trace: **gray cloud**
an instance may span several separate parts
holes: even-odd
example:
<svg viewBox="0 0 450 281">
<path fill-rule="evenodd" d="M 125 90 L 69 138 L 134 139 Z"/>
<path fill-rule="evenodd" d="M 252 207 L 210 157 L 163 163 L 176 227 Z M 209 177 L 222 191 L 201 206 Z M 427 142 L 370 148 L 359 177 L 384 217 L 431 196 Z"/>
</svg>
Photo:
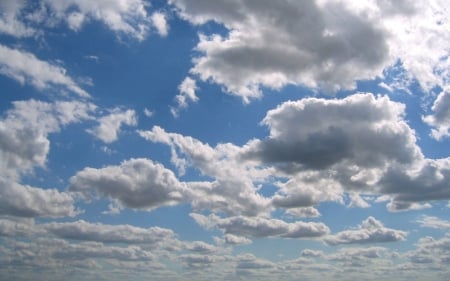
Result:
<svg viewBox="0 0 450 281">
<path fill-rule="evenodd" d="M 360 244 L 377 243 L 394 242 L 406 240 L 407 232 L 404 231 L 387 228 L 379 221 L 372 217 L 370 217 L 365 220 L 356 229 L 352 230 L 346 230 L 333 235 L 328 236 L 324 239 L 325 243 L 329 245 L 350 244 Z"/>
<path fill-rule="evenodd" d="M 324 236 L 329 233 L 328 227 L 322 223 L 306 222 L 299 221 L 290 223 L 277 219 L 272 219 L 260 217 L 248 217 L 240 216 L 221 218 L 215 215 L 211 215 L 207 217 L 196 213 L 190 215 L 200 225 L 207 228 L 217 228 L 221 230 L 226 234 L 230 234 L 238 236 L 259 238 L 264 237 L 275 237 L 298 238 L 311 238 Z"/>
<path fill-rule="evenodd" d="M 304 84 L 310 87 L 323 87 L 330 90 L 354 87 L 354 81 L 358 79 L 371 78 L 380 74 L 384 65 L 389 62 L 389 49 L 387 43 L 387 33 L 376 23 L 351 11 L 343 5 L 327 3 L 317 4 L 311 1 L 278 1 L 274 3 L 270 1 L 217 1 L 210 3 L 206 1 L 172 0 L 181 16 L 197 24 L 213 21 L 223 24 L 230 32 L 226 39 L 217 35 L 209 37 L 200 35 L 200 41 L 196 48 L 203 55 L 193 60 L 195 65 L 191 71 L 205 80 L 210 79 L 225 86 L 228 92 L 240 96 L 246 101 L 260 95 L 261 86 L 279 88 L 287 84 Z"/>
<path fill-rule="evenodd" d="M 286 102 L 274 109 L 269 111 L 262 122 L 270 128 L 270 135 L 268 139 L 254 142 L 249 144 L 243 157 L 251 159 L 257 158 L 264 162 L 279 164 L 280 168 L 289 171 L 295 170 L 296 166 L 300 169 L 324 169 L 345 161 L 349 162 L 360 167 L 370 168 L 383 166 L 388 162 L 395 162 L 403 164 L 411 163 L 421 157 L 420 151 L 415 143 L 416 139 L 413 132 L 402 117 L 404 109 L 404 105 L 390 101 L 388 97 L 376 97 L 370 94 L 356 94 L 340 100 L 327 100 L 312 98 Z"/>
<path fill-rule="evenodd" d="M 178 203 L 184 199 L 183 193 L 185 188 L 184 184 L 179 182 L 173 172 L 167 169 L 162 165 L 149 160 L 140 158 L 142 159 L 131 159 L 123 162 L 117 166 L 108 166 L 104 168 L 97 169 L 93 168 L 85 168 L 70 179 L 69 191 L 78 192 L 83 194 L 88 198 L 103 196 L 116 200 L 123 206 L 132 208 L 149 210 L 164 205 L 170 205 Z"/>
<path fill-rule="evenodd" d="M 137 227 L 129 225 L 111 225 L 99 223 L 92 223 L 81 220 L 77 220 L 79 221 L 59 223 L 53 222 L 40 225 L 50 233 L 60 238 L 67 239 L 85 241 L 89 241 L 105 243 L 146 244 L 155 244 L 174 239 L 174 234 L 172 230 L 157 227 L 145 228 Z"/>
<path fill-rule="evenodd" d="M 0 215 L 6 215 L 29 218 L 38 217 L 60 217 L 73 216 L 77 215 L 79 211 L 76 210 L 74 204 L 74 199 L 70 193 L 62 192 L 55 189 L 43 189 L 19 184 L 12 181 L 5 180 L 0 178 Z"/>
<path fill-rule="evenodd" d="M 17 180 L 20 175 L 31 171 L 36 167 L 44 167 L 46 163 L 50 145 L 48 138 L 49 134 L 58 132 L 62 126 L 92 118 L 91 114 L 95 110 L 96 106 L 90 103 L 86 103 L 77 101 L 59 101 L 52 103 L 43 102 L 34 100 L 12 102 L 14 107 L 7 111 L 5 118 L 0 119 L 0 155 L 2 159 L 0 162 L 0 175 L 4 177 L 13 178 Z"/>
<path fill-rule="evenodd" d="M 440 140 L 445 137 L 450 137 L 450 90 L 448 86 L 447 88 L 440 93 L 434 103 L 432 107 L 433 114 L 424 117 L 424 121 L 431 126 L 434 127 L 431 132 L 431 136 L 436 139 Z"/>
</svg>

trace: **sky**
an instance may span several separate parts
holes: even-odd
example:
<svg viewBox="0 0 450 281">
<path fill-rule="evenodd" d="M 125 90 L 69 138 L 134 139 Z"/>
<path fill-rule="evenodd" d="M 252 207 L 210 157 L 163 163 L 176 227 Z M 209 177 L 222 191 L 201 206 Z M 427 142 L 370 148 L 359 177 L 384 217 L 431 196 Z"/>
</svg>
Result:
<svg viewBox="0 0 450 281">
<path fill-rule="evenodd" d="M 219 0 L 215 1 L 195 0 L 0 0 L 0 237 L 0 280 L 287 280 L 450 280 L 450 17 L 448 0 L 358 0 Z"/>
</svg>

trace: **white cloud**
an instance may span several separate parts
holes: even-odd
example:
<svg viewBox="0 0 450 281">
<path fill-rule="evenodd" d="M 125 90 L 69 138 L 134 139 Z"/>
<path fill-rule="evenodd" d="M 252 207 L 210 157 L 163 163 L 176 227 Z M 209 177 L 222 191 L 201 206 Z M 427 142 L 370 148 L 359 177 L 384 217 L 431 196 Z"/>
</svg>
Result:
<svg viewBox="0 0 450 281">
<path fill-rule="evenodd" d="M 74 30 L 79 30 L 84 23 L 89 20 L 94 20 L 102 22 L 111 30 L 119 34 L 124 34 L 135 38 L 139 40 L 144 40 L 148 33 L 151 20 L 146 9 L 148 5 L 145 1 L 139 0 L 124 0 L 102 1 L 77 0 L 59 1 L 45 0 L 44 2 L 50 10 L 48 12 L 52 20 L 63 21 L 67 21 L 68 26 Z"/>
<path fill-rule="evenodd" d="M 81 193 L 88 198 L 95 198 L 101 196 L 107 197 L 120 203 L 122 207 L 150 210 L 165 205 L 172 205 L 184 200 L 185 185 L 179 182 L 175 175 L 169 170 L 160 164 L 147 159 L 130 159 L 117 166 L 108 166 L 100 169 L 90 168 L 85 168 L 70 179 L 70 183 L 69 190 Z"/>
<path fill-rule="evenodd" d="M 321 214 L 316 208 L 312 207 L 301 207 L 299 208 L 290 208 L 286 210 L 286 213 L 295 217 L 312 217 L 310 218 L 316 217 L 320 217 L 321 215 Z"/>
<path fill-rule="evenodd" d="M 20 11 L 24 8 L 26 4 L 26 0 L 4 0 L 0 2 L 0 33 L 11 35 L 17 37 L 28 37 L 33 35 L 37 32 L 34 29 L 25 25 L 20 17 Z"/>
<path fill-rule="evenodd" d="M 428 216 L 424 215 L 419 219 L 417 221 L 421 227 L 440 229 L 445 230 L 450 229 L 450 221 L 449 221 L 432 216 Z"/>
<path fill-rule="evenodd" d="M 89 241 L 107 243 L 143 244 L 148 244 L 150 245 L 165 242 L 174 238 L 174 234 L 172 230 L 157 227 L 145 228 L 137 227 L 130 225 L 111 225 L 100 223 L 92 223 L 81 220 L 71 222 L 65 222 L 61 223 L 53 222 L 40 225 L 50 233 L 60 238 L 67 239 L 85 241 Z"/>
<path fill-rule="evenodd" d="M 450 136 L 450 87 L 448 87 L 442 91 L 437 98 L 434 103 L 432 107 L 433 113 L 430 115 L 424 117 L 423 120 L 428 124 L 433 127 L 434 127 L 431 131 L 431 136 L 437 140 L 441 140 L 442 138 Z"/>
<path fill-rule="evenodd" d="M 169 29 L 169 28 L 165 14 L 160 12 L 154 12 L 151 17 L 153 25 L 154 25 L 157 30 L 159 34 L 159 35 L 164 37 L 168 35 Z"/>
<path fill-rule="evenodd" d="M 89 94 L 78 85 L 71 77 L 67 76 L 66 71 L 63 67 L 41 60 L 32 54 L 28 52 L 10 48 L 0 44 L 0 73 L 9 77 L 23 84 L 28 83 L 41 90 L 60 86 L 82 97 L 89 97 Z"/>
<path fill-rule="evenodd" d="M 125 111 L 118 108 L 114 108 L 110 114 L 102 117 L 98 119 L 99 125 L 92 129 L 88 129 L 87 132 L 106 143 L 111 143 L 117 140 L 122 126 L 124 124 L 130 126 L 137 126 L 137 119 L 135 111 L 130 109 Z"/>
<path fill-rule="evenodd" d="M 36 217 L 50 217 L 55 218 L 59 217 L 74 216 L 79 213 L 74 206 L 74 199 L 71 194 L 65 192 L 61 192 L 55 189 L 43 189 L 20 184 L 0 178 L 0 215 L 6 215 L 31 218 Z"/>
<path fill-rule="evenodd" d="M 214 148 L 194 138 L 174 133 L 169 133 L 156 125 L 151 131 L 139 131 L 140 135 L 149 141 L 163 143 L 170 146 L 172 155 L 171 161 L 181 172 L 185 172 L 186 166 L 192 166 L 200 170 L 201 173 L 215 179 L 210 182 L 193 182 L 187 183 L 189 187 L 189 196 L 191 204 L 196 210 L 207 209 L 216 212 L 224 212 L 235 215 L 240 214 L 251 215 L 255 215 L 267 212 L 269 209 L 269 200 L 258 194 L 257 189 L 253 182 L 255 180 L 261 180 L 268 175 L 264 169 L 256 169 L 251 165 L 242 161 L 238 158 L 239 147 L 231 144 L 219 144 Z"/>
<path fill-rule="evenodd" d="M 400 60 L 405 68 L 428 90 L 434 85 L 443 85 L 448 77 L 448 24 L 448 18 L 445 12 L 446 2 L 441 0 L 416 2 L 412 4 L 388 4 L 384 1 L 360 1 L 356 4 L 352 1 L 278 1 L 274 3 L 269 1 L 255 2 L 241 0 L 237 1 L 217 1 L 207 4 L 203 1 L 183 0 L 170 0 L 177 8 L 179 15 L 195 24 L 203 24 L 213 21 L 224 25 L 230 32 L 225 36 L 214 34 L 210 36 L 201 35 L 196 49 L 202 54 L 193 60 L 195 66 L 190 70 L 204 80 L 211 80 L 224 86 L 227 92 L 240 96 L 247 102 L 252 98 L 261 96 L 261 87 L 268 87 L 277 89 L 288 84 L 301 84 L 314 88 L 320 87 L 326 90 L 336 90 L 344 88 L 354 88 L 356 80 L 369 79 L 383 75 L 383 71 Z"/>
<path fill-rule="evenodd" d="M 330 235 L 324 239 L 325 243 L 329 245 L 350 244 L 358 244 L 377 243 L 394 242 L 406 240 L 407 232 L 404 231 L 387 228 L 379 221 L 372 217 L 369 217 L 361 223 L 356 229 L 350 230 L 346 230 L 333 235 Z"/>
<path fill-rule="evenodd" d="M 302 238 L 312 238 L 324 236 L 329 233 L 329 228 L 322 223 L 308 222 L 299 221 L 290 223 L 277 219 L 273 219 L 261 217 L 252 217 L 238 216 L 223 218 L 221 218 L 215 215 L 204 216 L 200 214 L 192 213 L 191 216 L 198 224 L 206 228 L 217 228 L 221 230 L 226 234 L 232 234 L 232 235 L 252 238 L 271 237 Z"/>
<path fill-rule="evenodd" d="M 19 175 L 29 172 L 35 167 L 44 167 L 46 163 L 50 145 L 48 138 L 48 134 L 58 132 L 63 126 L 91 118 L 91 114 L 96 108 L 94 104 L 75 101 L 58 101 L 50 103 L 32 100 L 13 102 L 13 108 L 7 111 L 5 118 L 0 119 L 0 155 L 2 160 L 0 164 L 0 176 L 18 179 Z"/>
<path fill-rule="evenodd" d="M 194 103 L 198 101 L 198 97 L 196 95 L 195 91 L 197 90 L 196 81 L 189 77 L 186 77 L 183 81 L 179 86 L 178 88 L 180 92 L 179 94 L 175 96 L 175 100 L 177 104 L 177 106 L 175 107 L 171 107 L 171 112 L 174 117 L 177 117 L 180 109 L 183 109 L 188 107 L 188 103 L 190 102 L 194 102 Z"/>
</svg>

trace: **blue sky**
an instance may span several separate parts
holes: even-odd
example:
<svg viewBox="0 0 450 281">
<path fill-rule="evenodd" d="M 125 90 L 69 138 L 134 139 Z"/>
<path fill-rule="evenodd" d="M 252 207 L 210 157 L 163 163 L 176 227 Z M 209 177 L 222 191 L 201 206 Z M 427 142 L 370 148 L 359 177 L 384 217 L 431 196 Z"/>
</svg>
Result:
<svg viewBox="0 0 450 281">
<path fill-rule="evenodd" d="M 450 156 L 449 152 L 450 122 L 450 42 L 448 1 L 357 1 L 344 0 L 288 1 L 112 0 L 22 1 L 0 0 L 0 87 L 3 98 L 0 108 L 0 280 L 227 280 L 299 280 L 378 280 L 381 276 L 398 280 L 447 280 L 450 276 L 448 265 L 450 258 Z"/>
</svg>

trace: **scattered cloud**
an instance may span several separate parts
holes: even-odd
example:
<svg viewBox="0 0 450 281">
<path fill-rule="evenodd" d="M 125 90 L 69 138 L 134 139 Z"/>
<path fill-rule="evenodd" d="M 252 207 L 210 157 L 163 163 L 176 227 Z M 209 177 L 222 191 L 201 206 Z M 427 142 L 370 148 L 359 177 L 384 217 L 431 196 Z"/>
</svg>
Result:
<svg viewBox="0 0 450 281">
<path fill-rule="evenodd" d="M 320 237 L 329 233 L 329 229 L 324 223 L 304 222 L 299 221 L 290 223 L 277 219 L 271 219 L 260 217 L 247 217 L 241 216 L 222 218 L 215 215 L 205 216 L 200 214 L 192 213 L 191 217 L 200 225 L 207 228 L 217 228 L 221 230 L 226 234 L 231 234 L 236 236 L 257 238 L 268 237 L 304 238 Z"/>
<path fill-rule="evenodd" d="M 167 19 L 165 14 L 160 12 L 156 12 L 152 14 L 151 19 L 154 27 L 155 27 L 158 32 L 160 36 L 164 37 L 168 35 L 169 31 L 169 26 L 167 22 Z"/>
<path fill-rule="evenodd" d="M 445 230 L 450 229 L 450 221 L 438 218 L 438 217 L 422 215 L 417 221 L 421 227 L 432 228 L 436 229 L 440 229 Z"/>
<path fill-rule="evenodd" d="M 184 191 L 185 187 L 183 183 L 179 182 L 174 173 L 163 166 L 150 160 L 142 159 L 131 159 L 123 162 L 117 166 L 108 166 L 100 169 L 90 168 L 86 168 L 70 178 L 69 190 L 73 192 L 79 192 L 87 198 L 91 198 L 106 197 L 119 202 L 121 207 L 126 207 L 136 209 L 150 210 L 160 206 L 176 204 L 184 199 Z"/>
<path fill-rule="evenodd" d="M 450 89 L 447 88 L 439 94 L 432 107 L 433 114 L 425 116 L 423 119 L 430 126 L 435 127 L 431 131 L 431 136 L 437 140 L 441 140 L 445 137 L 450 137 Z"/>
<path fill-rule="evenodd" d="M 196 81 L 189 77 L 186 77 L 181 84 L 180 84 L 178 88 L 180 92 L 179 94 L 175 96 L 175 100 L 177 105 L 176 107 L 171 107 L 171 112 L 174 117 L 178 117 L 179 110 L 182 109 L 187 108 L 189 102 L 197 102 L 199 99 L 196 94 L 195 91 L 197 90 Z"/>
<path fill-rule="evenodd" d="M 360 244 L 377 243 L 394 242 L 406 240 L 407 232 L 404 231 L 387 228 L 379 221 L 372 217 L 370 217 L 365 220 L 356 229 L 350 230 L 346 230 L 333 235 L 328 236 L 324 239 L 325 243 L 329 245 L 352 244 Z"/>
<path fill-rule="evenodd" d="M 96 128 L 88 129 L 87 132 L 100 140 L 106 143 L 111 143 L 117 140 L 121 129 L 122 125 L 135 126 L 137 125 L 137 117 L 135 111 L 130 109 L 126 110 L 123 110 L 119 108 L 116 108 L 112 110 L 111 109 L 111 113 L 98 119 L 99 124 Z"/>
<path fill-rule="evenodd" d="M 0 73 L 13 79 L 22 84 L 30 84 L 38 89 L 42 90 L 55 87 L 60 86 L 82 97 L 88 98 L 90 95 L 84 90 L 70 77 L 66 73 L 66 69 L 60 66 L 41 60 L 31 53 L 24 51 L 10 48 L 0 44 Z"/>
<path fill-rule="evenodd" d="M 21 185 L 17 183 L 0 178 L 0 215 L 5 215 L 28 218 L 41 217 L 49 217 L 53 218 L 64 217 L 71 217 L 76 216 L 79 212 L 74 205 L 74 199 L 72 195 L 68 193 L 59 191 L 55 189 L 46 189 L 38 188 L 26 185 Z"/>
</svg>

